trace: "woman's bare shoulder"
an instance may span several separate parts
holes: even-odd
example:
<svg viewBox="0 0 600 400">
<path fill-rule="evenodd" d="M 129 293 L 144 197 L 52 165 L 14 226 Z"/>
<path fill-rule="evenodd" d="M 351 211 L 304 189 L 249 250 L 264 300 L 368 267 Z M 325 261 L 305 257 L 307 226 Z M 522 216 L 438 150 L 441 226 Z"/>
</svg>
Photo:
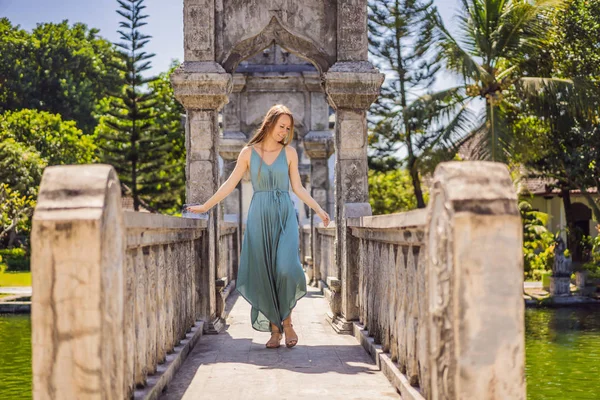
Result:
<svg viewBox="0 0 600 400">
<path fill-rule="evenodd" d="M 244 146 L 240 152 L 239 159 L 249 159 L 252 150 L 252 146 Z"/>
<path fill-rule="evenodd" d="M 288 146 L 285 146 L 286 155 L 289 157 L 290 156 L 297 158 L 298 156 L 296 149 L 290 145 L 286 145 Z"/>
</svg>

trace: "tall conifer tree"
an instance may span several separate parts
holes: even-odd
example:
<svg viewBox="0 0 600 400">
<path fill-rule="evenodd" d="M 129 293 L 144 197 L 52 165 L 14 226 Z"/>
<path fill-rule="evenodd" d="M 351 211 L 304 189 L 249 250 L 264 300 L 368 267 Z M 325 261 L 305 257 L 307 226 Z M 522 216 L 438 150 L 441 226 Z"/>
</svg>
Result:
<svg viewBox="0 0 600 400">
<path fill-rule="evenodd" d="M 166 130 L 154 122 L 157 115 L 155 94 L 148 86 L 156 77 L 142 77 L 143 73 L 151 68 L 151 59 L 154 55 L 143 50 L 151 37 L 141 33 L 139 29 L 146 24 L 147 15 L 142 15 L 144 0 L 117 0 L 120 7 L 116 12 L 123 17 L 118 32 L 122 41 L 116 44 L 119 50 L 120 63 L 118 67 L 122 74 L 123 86 L 120 92 L 114 94 L 104 106 L 106 114 L 102 117 L 98 130 L 102 161 L 113 165 L 117 170 L 121 182 L 127 186 L 133 199 L 135 211 L 139 210 L 141 205 L 154 210 L 163 210 L 171 207 L 170 196 L 165 196 L 173 179 L 166 169 L 166 162 L 171 146 Z"/>
<path fill-rule="evenodd" d="M 440 58 L 434 54 L 430 54 L 428 50 L 432 43 L 432 27 L 428 15 L 432 7 L 432 0 L 370 0 L 368 4 L 369 51 L 375 57 L 374 62 L 388 76 L 381 90 L 381 96 L 371 109 L 371 114 L 374 125 L 369 142 L 374 154 L 369 160 L 370 168 L 385 171 L 399 167 L 401 162 L 396 155 L 401 148 L 406 149 L 406 166 L 410 174 L 418 207 L 425 207 L 420 181 L 418 165 L 419 146 L 418 135 L 424 130 L 423 122 L 409 114 L 410 103 L 417 98 L 419 93 L 430 87 L 439 68 Z"/>
</svg>

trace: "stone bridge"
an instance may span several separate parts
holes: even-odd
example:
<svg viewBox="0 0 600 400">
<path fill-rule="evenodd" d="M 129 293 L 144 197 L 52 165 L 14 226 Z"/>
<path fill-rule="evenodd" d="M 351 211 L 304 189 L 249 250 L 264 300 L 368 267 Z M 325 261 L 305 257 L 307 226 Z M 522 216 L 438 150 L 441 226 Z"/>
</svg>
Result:
<svg viewBox="0 0 600 400">
<path fill-rule="evenodd" d="M 205 202 L 231 170 L 237 155 L 271 104 L 285 102 L 296 115 L 297 133 L 293 143 L 300 155 L 303 181 L 317 201 L 334 216 L 335 223 L 326 228 L 303 207 L 298 211 L 309 223 L 300 228 L 300 254 L 311 289 L 307 297 L 299 302 L 293 318 L 301 341 L 294 349 L 265 350 L 268 335 L 250 330 L 248 305 L 234 294 L 245 209 L 252 190 L 245 181 L 222 207 L 213 208 L 206 219 L 189 219 L 121 210 L 119 179 L 111 165 L 53 166 L 45 170 L 33 220 L 32 243 L 33 295 L 32 299 L 33 399 L 259 398 L 430 399 L 525 399 L 521 227 L 515 191 L 506 166 L 493 163 L 444 163 L 435 171 L 427 210 L 372 217 L 368 201 L 366 112 L 378 94 L 384 77 L 367 60 L 366 0 L 308 0 L 301 2 L 281 0 L 184 0 L 185 62 L 172 77 L 177 99 L 186 107 L 187 202 Z M 328 158 L 335 154 L 334 185 L 330 185 Z M 332 131 L 328 115 L 335 112 Z"/>
</svg>

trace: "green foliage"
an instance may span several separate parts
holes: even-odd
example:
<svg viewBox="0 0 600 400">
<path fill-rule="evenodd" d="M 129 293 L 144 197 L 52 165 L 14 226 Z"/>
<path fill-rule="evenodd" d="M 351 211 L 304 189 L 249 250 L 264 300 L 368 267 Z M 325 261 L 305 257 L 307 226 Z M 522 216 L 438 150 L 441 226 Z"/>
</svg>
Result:
<svg viewBox="0 0 600 400">
<path fill-rule="evenodd" d="M 156 113 L 153 124 L 162 128 L 171 146 L 165 157 L 165 168 L 160 171 L 160 176 L 163 180 L 168 173 L 171 178 L 164 183 L 168 189 L 157 194 L 157 200 L 166 205 L 162 210 L 169 214 L 178 213 L 185 201 L 185 184 L 186 178 L 185 173 L 186 161 L 185 132 L 182 123 L 182 117 L 186 112 L 184 108 L 175 98 L 173 88 L 170 81 L 170 76 L 178 65 L 179 61 L 173 61 L 172 65 L 168 72 L 161 73 L 156 80 L 150 83 L 149 87 L 156 97 Z"/>
<path fill-rule="evenodd" d="M 168 134 L 169 127 L 156 124 L 156 118 L 162 116 L 156 111 L 157 95 L 146 86 L 157 78 L 143 78 L 142 73 L 150 69 L 150 59 L 155 55 L 146 53 L 143 49 L 151 37 L 140 33 L 139 28 L 145 25 L 146 15 L 140 15 L 144 8 L 143 0 L 118 0 L 120 7 L 119 13 L 124 19 L 120 24 L 122 29 L 118 31 L 123 41 L 116 44 L 119 48 L 119 57 L 121 61 L 118 65 L 122 77 L 121 90 L 102 104 L 101 109 L 104 114 L 100 119 L 97 131 L 102 160 L 116 168 L 121 182 L 128 187 L 133 198 L 135 211 L 142 205 L 151 209 L 165 210 L 173 207 L 172 197 L 168 194 L 171 188 L 171 183 L 176 182 L 181 176 L 173 176 L 169 169 L 175 164 L 168 164 L 172 144 Z"/>
<path fill-rule="evenodd" d="M 0 183 L 0 239 L 13 228 L 17 231 L 23 231 L 28 229 L 28 219 L 31 214 L 36 204 L 34 199 L 30 196 L 21 195 L 18 191 L 14 190 L 6 183 Z"/>
<path fill-rule="evenodd" d="M 0 183 L 8 184 L 11 189 L 27 196 L 33 196 L 37 195 L 38 190 L 42 175 L 43 169 L 46 167 L 47 163 L 34 148 L 22 143 L 16 141 L 12 138 L 8 138 L 0 141 Z"/>
<path fill-rule="evenodd" d="M 21 272 L 30 270 L 30 255 L 28 255 L 24 249 L 20 248 L 13 248 L 11 249 L 0 249 L 0 272 Z"/>
<path fill-rule="evenodd" d="M 472 142 L 471 157 L 501 161 L 508 160 L 516 143 L 512 134 L 510 120 L 507 115 L 524 98 L 538 96 L 537 87 L 546 81 L 558 85 L 567 83 L 549 78 L 543 79 L 526 74 L 525 67 L 529 61 L 531 53 L 537 52 L 544 47 L 543 40 L 546 36 L 550 26 L 550 17 L 558 1 L 548 0 L 529 1 L 525 0 L 509 1 L 464 0 L 458 17 L 459 23 L 459 39 L 455 39 L 444 26 L 439 15 L 433 14 L 437 27 L 437 44 L 446 61 L 446 68 L 462 75 L 465 81 L 463 101 L 467 103 L 474 99 L 484 99 L 487 105 L 472 132 Z M 518 93 L 516 103 L 510 102 L 510 93 Z M 465 129 L 464 123 L 455 124 L 456 128 Z"/>
<path fill-rule="evenodd" d="M 581 269 L 586 270 L 589 272 L 588 276 L 592 279 L 600 279 L 600 236 L 593 238 L 588 236 L 583 238 L 584 249 L 585 248 L 589 249 L 588 257 L 589 261 L 587 263 L 583 264 Z"/>
<path fill-rule="evenodd" d="M 110 43 L 98 36 L 98 29 L 89 29 L 83 24 L 76 24 L 69 26 L 68 22 L 39 24 L 31 33 L 12 25 L 8 19 L 2 18 L 0 22 L 0 52 L 2 59 L 0 66 L 0 113 L 9 110 L 17 110 L 26 108 L 47 111 L 61 115 L 63 119 L 76 121 L 78 127 L 88 134 L 92 132 L 96 122 L 93 116 L 93 111 L 97 102 L 111 91 L 115 90 L 118 73 L 112 66 L 115 55 L 114 47 Z"/>
<path fill-rule="evenodd" d="M 548 220 L 548 214 L 533 210 L 530 204 L 525 201 L 521 201 L 519 207 L 523 228 L 523 243 L 524 265 L 525 278 L 528 279 L 540 280 L 542 272 L 551 270 L 554 260 L 554 245 L 555 239 L 553 234 L 546 229 L 546 225 Z"/>
<path fill-rule="evenodd" d="M 532 54 L 531 60 L 527 66 L 529 74 L 543 74 L 557 76 L 574 82 L 571 88 L 555 92 L 546 87 L 540 87 L 538 96 L 523 103 L 515 112 L 519 116 L 511 118 L 528 122 L 525 131 L 537 130 L 544 137 L 524 141 L 536 146 L 531 152 L 525 153 L 523 160 L 528 167 L 539 174 L 556 179 L 563 188 L 581 190 L 593 211 L 596 219 L 600 219 L 600 207 L 587 191 L 593 187 L 600 189 L 600 166 L 598 165 L 600 144 L 600 52 L 595 35 L 600 35 L 600 3 L 581 0 L 571 0 L 565 2 L 554 16 L 544 50 Z"/>
<path fill-rule="evenodd" d="M 10 138 L 18 142 L 34 147 L 41 157 L 49 165 L 76 164 L 87 164 L 95 161 L 94 153 L 95 149 L 93 138 L 85 135 L 78 129 L 73 121 L 63 121 L 60 115 L 34 110 L 24 109 L 19 111 L 0 113 L 0 141 Z"/>
<path fill-rule="evenodd" d="M 374 63 L 382 70 L 387 71 L 387 78 L 381 89 L 381 94 L 371 108 L 370 113 L 371 131 L 369 137 L 369 168 L 381 171 L 388 171 L 405 165 L 410 174 L 418 207 L 425 207 L 420 179 L 420 159 L 434 147 L 444 143 L 439 138 L 439 134 L 428 128 L 431 120 L 430 110 L 412 106 L 412 102 L 416 99 L 415 93 L 430 88 L 440 67 L 440 55 L 432 51 L 433 25 L 427 16 L 433 8 L 431 0 L 369 0 L 368 7 L 369 50 L 374 57 Z M 398 156 L 401 151 L 407 153 L 404 160 Z"/>
<path fill-rule="evenodd" d="M 74 121 L 62 121 L 61 116 L 41 111 L 25 109 L 18 111 L 10 111 L 0 114 L 0 199 L 2 203 L 0 210 L 1 225 L 0 230 L 0 240 L 10 246 L 14 244 L 16 234 L 26 235 L 30 229 L 30 217 L 39 188 L 43 171 L 47 165 L 90 163 L 94 161 L 95 146 L 91 137 L 84 135 L 75 125 Z M 12 234 L 11 238 L 5 242 L 5 236 Z"/>
<path fill-rule="evenodd" d="M 374 215 L 387 214 L 411 210 L 417 208 L 417 204 L 409 174 L 404 168 L 392 171 L 382 172 L 370 170 L 368 178 L 369 186 L 369 200 Z M 428 193 L 424 192 L 425 201 L 428 201 Z"/>
<path fill-rule="evenodd" d="M 560 13 L 556 13 L 555 28 L 553 34 L 551 51 L 557 72 L 562 77 L 585 77 L 593 79 L 597 85 L 600 77 L 600 50 L 598 46 L 598 37 L 600 37 L 600 2 L 585 0 L 570 0 L 565 2 Z"/>
</svg>

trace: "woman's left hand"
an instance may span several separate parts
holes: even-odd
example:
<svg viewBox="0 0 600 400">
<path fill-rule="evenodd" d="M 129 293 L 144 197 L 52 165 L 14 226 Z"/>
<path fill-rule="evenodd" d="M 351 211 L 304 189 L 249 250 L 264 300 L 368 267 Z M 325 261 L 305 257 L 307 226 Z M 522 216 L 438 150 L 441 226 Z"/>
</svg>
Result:
<svg viewBox="0 0 600 400">
<path fill-rule="evenodd" d="M 208 212 L 209 208 L 204 205 L 206 204 L 201 204 L 203 205 L 196 205 L 187 207 L 187 211 L 194 213 L 204 213 Z"/>
<path fill-rule="evenodd" d="M 317 214 L 321 219 L 325 227 L 327 227 L 328 226 L 330 222 L 330 218 L 328 214 L 323 210 L 322 209 L 318 211 Z"/>
</svg>

